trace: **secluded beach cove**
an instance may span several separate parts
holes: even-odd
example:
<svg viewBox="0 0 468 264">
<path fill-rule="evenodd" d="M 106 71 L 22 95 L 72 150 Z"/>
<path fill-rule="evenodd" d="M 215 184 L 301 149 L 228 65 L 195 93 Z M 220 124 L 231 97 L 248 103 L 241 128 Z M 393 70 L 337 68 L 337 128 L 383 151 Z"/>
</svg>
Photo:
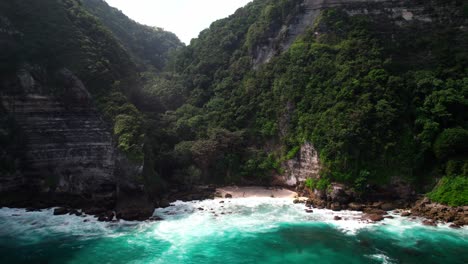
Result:
<svg viewBox="0 0 468 264">
<path fill-rule="evenodd" d="M 154 221 L 132 222 L 126 221 L 98 222 L 94 216 L 53 215 L 53 208 L 27 213 L 25 209 L 0 208 L 0 263 L 283 263 L 468 263 L 468 228 L 453 229 L 443 224 L 436 227 L 422 225 L 423 219 L 402 218 L 399 214 L 389 212 L 390 217 L 376 223 L 363 220 L 361 211 L 335 211 L 313 208 L 307 211 L 304 204 L 293 204 L 297 193 L 284 189 L 268 189 L 261 187 L 226 187 L 217 189 L 223 197 L 210 200 L 172 203 L 170 207 L 155 209 L 154 216 L 163 220 Z M 229 193 L 233 198 L 224 198 Z"/>
</svg>

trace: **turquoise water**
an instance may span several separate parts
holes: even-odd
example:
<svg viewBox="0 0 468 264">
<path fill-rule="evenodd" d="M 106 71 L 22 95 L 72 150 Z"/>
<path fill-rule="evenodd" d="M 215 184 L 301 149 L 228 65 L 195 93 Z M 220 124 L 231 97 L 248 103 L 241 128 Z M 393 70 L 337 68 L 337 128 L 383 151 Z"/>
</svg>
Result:
<svg viewBox="0 0 468 264">
<path fill-rule="evenodd" d="M 223 205 L 216 201 L 206 201 L 186 203 L 179 202 L 169 208 L 156 210 L 155 214 L 164 218 L 162 222 L 132 222 L 104 223 L 96 222 L 92 217 L 52 216 L 52 209 L 39 212 L 26 212 L 21 209 L 0 209 L 0 263 L 198 263 L 381 263 L 468 263 L 468 229 L 453 230 L 445 226 L 435 228 L 422 226 L 419 221 L 411 221 L 397 216 L 377 224 L 369 224 L 361 221 L 359 212 L 334 212 L 326 210 L 316 210 L 311 214 L 305 213 L 303 205 L 293 205 L 290 200 L 266 198 L 228 200 Z M 334 215 L 339 215 L 346 220 L 333 221 Z"/>
</svg>

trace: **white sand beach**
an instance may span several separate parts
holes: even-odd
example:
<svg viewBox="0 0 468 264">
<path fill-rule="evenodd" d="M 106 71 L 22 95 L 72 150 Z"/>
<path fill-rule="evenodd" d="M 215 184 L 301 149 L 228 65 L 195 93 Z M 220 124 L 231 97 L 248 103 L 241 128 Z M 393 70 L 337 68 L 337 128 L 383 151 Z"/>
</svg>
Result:
<svg viewBox="0 0 468 264">
<path fill-rule="evenodd" d="M 281 188 L 273 188 L 257 186 L 247 187 L 230 186 L 226 187 L 218 188 L 217 192 L 221 193 L 223 199 L 227 193 L 231 194 L 233 198 L 255 198 L 255 197 L 259 198 L 263 197 L 284 198 L 293 198 L 297 197 L 297 193 L 293 191 L 287 189 Z"/>
</svg>

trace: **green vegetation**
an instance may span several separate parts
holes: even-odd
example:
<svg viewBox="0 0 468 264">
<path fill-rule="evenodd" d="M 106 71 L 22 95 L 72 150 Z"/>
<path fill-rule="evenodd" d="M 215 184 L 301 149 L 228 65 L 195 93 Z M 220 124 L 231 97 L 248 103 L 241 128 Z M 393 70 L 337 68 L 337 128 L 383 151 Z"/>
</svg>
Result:
<svg viewBox="0 0 468 264">
<path fill-rule="evenodd" d="M 396 176 L 418 186 L 435 184 L 435 179 L 445 176 L 443 181 L 431 194 L 432 199 L 447 203 L 456 203 L 443 195 L 462 186 L 467 169 L 468 123 L 468 55 L 466 48 L 468 33 L 461 28 L 467 12 L 454 2 L 431 1 L 424 3 L 431 12 L 449 12 L 450 19 L 444 19 L 448 14 L 439 14 L 442 20 L 430 23 L 397 21 L 371 15 L 351 15 L 339 8 L 324 10 L 314 24 L 285 50 L 281 49 L 299 15 L 305 11 L 299 0 L 255 0 L 229 17 L 215 22 L 187 47 L 183 47 L 173 34 L 137 24 L 99 0 L 25 1 L 4 1 L 0 3 L 0 14 L 7 17 L 20 33 L 8 35 L 0 45 L 6 52 L 0 59 L 0 70 L 9 73 L 24 63 L 39 64 L 51 71 L 65 67 L 76 73 L 86 84 L 99 108 L 112 124 L 119 148 L 134 160 L 145 162 L 145 180 L 163 189 L 168 183 L 189 185 L 204 182 L 229 183 L 268 183 L 273 175 L 283 173 L 282 163 L 297 156 L 301 145 L 309 141 L 319 153 L 322 168 L 320 180 L 307 180 L 307 187 L 326 190 L 333 180 L 352 185 L 360 195 L 368 184 L 384 184 Z M 267 64 L 257 65 L 256 59 L 266 47 L 275 55 Z"/>
<path fill-rule="evenodd" d="M 329 189 L 331 183 L 330 182 L 327 178 L 321 178 L 317 179 L 313 178 L 307 178 L 305 182 L 305 186 L 311 190 L 313 190 L 315 189 L 324 191 Z"/>
<path fill-rule="evenodd" d="M 173 132 L 174 147 L 177 141 L 204 142 L 210 138 L 207 132 L 213 129 L 225 129 L 233 133 L 240 130 L 244 132 L 240 145 L 245 146 L 227 155 L 221 153 L 212 155 L 218 162 L 232 164 L 232 159 L 239 165 L 238 170 L 219 170 L 215 165 L 203 173 L 218 181 L 238 179 L 262 180 L 281 170 L 281 162 L 296 155 L 300 145 L 307 141 L 317 147 L 323 166 L 322 181 L 338 181 L 354 185 L 360 191 L 367 183 L 384 184 L 392 177 L 401 177 L 416 184 L 429 184 L 434 179 L 430 176 L 447 162 L 439 153 L 447 148 L 459 154 L 467 153 L 463 143 L 467 117 L 466 113 L 468 85 L 466 70 L 468 56 L 462 44 L 468 39 L 467 33 L 437 25 L 425 25 L 425 30 L 420 32 L 417 25 L 400 28 L 391 21 L 377 21 L 366 15 L 350 16 L 338 8 L 324 11 L 315 26 L 296 40 L 288 50 L 254 71 L 251 57 L 256 55 L 256 46 L 265 44 L 278 30 L 278 22 L 274 17 L 280 13 L 284 23 L 301 12 L 301 8 L 292 8 L 294 1 L 276 3 L 264 0 L 251 3 L 227 19 L 217 21 L 189 46 L 181 50 L 169 65 L 173 72 L 168 83 L 177 84 L 172 92 L 184 98 L 178 110 L 166 112 L 163 117 Z M 392 42 L 382 31 L 394 27 Z M 165 98 L 171 98 L 171 89 L 166 85 L 162 93 Z M 189 161 L 184 167 L 193 166 Z"/>
<path fill-rule="evenodd" d="M 451 177 L 445 177 L 441 179 L 439 183 L 433 191 L 428 194 L 428 196 L 431 200 L 452 206 L 463 206 L 468 204 L 468 178 L 465 174 L 465 176 Z"/>
<path fill-rule="evenodd" d="M 134 60 L 141 67 L 146 67 L 150 66 L 159 71 L 163 69 L 168 61 L 169 55 L 174 50 L 183 46 L 175 34 L 165 31 L 160 28 L 154 28 L 140 24 L 130 19 L 117 9 L 110 7 L 104 0 L 80 0 L 84 8 L 98 19 L 105 27 L 109 29 L 118 40 L 132 56 Z"/>
<path fill-rule="evenodd" d="M 461 128 L 451 128 L 443 131 L 437 138 L 434 144 L 434 152 L 438 159 L 445 159 L 451 157 L 468 153 L 468 130 Z"/>
<path fill-rule="evenodd" d="M 69 69 L 82 80 L 99 108 L 114 127 L 114 132 L 119 149 L 134 161 L 143 162 L 144 156 L 143 147 L 145 139 L 146 119 L 138 106 L 144 97 L 144 81 L 140 77 L 140 68 L 161 70 L 165 66 L 170 52 L 182 46 L 181 42 L 171 33 L 141 25 L 129 19 L 119 11 L 110 7 L 103 0 L 53 0 L 29 1 L 1 1 L 0 6 L 1 26 L 7 26 L 14 34 L 2 34 L 5 40 L 0 43 L 2 54 L 0 65 L 2 73 L 14 73 L 25 65 L 40 66 L 46 72 L 50 80 L 54 80 L 55 72 L 63 68 Z M 62 98 L 64 92 L 59 83 L 55 87 L 48 87 L 52 94 Z"/>
</svg>

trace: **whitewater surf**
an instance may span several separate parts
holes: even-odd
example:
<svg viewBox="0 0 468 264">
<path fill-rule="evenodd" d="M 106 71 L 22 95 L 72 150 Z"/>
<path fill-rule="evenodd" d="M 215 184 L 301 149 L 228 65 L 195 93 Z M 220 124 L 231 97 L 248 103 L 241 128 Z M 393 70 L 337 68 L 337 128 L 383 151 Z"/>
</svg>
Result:
<svg viewBox="0 0 468 264">
<path fill-rule="evenodd" d="M 430 227 L 422 225 L 421 219 L 412 220 L 390 213 L 393 218 L 377 223 L 363 222 L 361 212 L 349 211 L 334 212 L 330 210 L 314 209 L 312 213 L 306 212 L 303 204 L 293 204 L 290 198 L 265 198 L 252 198 L 223 199 L 188 202 L 176 202 L 167 208 L 155 210 L 154 215 L 164 220 L 153 222 L 131 222 L 123 221 L 106 223 L 98 222 L 93 216 L 53 216 L 53 209 L 36 212 L 27 212 L 23 209 L 0 208 L 0 263 L 301 263 L 305 261 L 320 263 L 467 263 L 468 228 L 452 229 L 445 225 Z M 339 216 L 343 220 L 336 221 L 334 216 Z"/>
</svg>

